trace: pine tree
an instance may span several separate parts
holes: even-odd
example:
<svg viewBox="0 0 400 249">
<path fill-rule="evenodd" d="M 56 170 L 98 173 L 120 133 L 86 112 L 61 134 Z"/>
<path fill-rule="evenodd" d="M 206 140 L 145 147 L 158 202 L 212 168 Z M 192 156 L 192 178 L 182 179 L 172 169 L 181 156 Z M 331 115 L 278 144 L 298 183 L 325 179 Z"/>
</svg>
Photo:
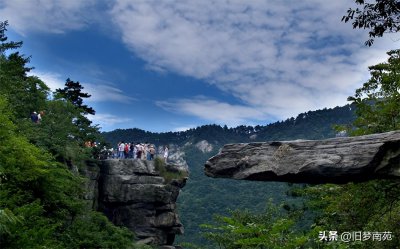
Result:
<svg viewBox="0 0 400 249">
<path fill-rule="evenodd" d="M 56 89 L 56 96 L 59 98 L 63 98 L 69 101 L 75 106 L 83 110 L 85 114 L 90 114 L 94 115 L 95 114 L 95 110 L 93 108 L 83 104 L 83 98 L 87 98 L 91 97 L 91 95 L 87 93 L 81 92 L 84 88 L 80 83 L 79 81 L 75 82 L 71 80 L 69 77 L 66 81 L 64 89 Z"/>
</svg>

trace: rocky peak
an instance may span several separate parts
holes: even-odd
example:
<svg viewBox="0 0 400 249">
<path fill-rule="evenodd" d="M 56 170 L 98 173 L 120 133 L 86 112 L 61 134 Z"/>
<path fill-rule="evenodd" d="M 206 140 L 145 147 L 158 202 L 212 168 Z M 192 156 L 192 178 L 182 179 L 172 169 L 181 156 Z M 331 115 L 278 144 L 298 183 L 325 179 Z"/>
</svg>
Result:
<svg viewBox="0 0 400 249">
<path fill-rule="evenodd" d="M 354 137 L 341 137 L 323 140 L 308 140 L 231 144 L 225 145 L 219 153 L 207 161 L 204 168 L 206 176 L 249 180 L 268 181 L 279 181 L 309 183 L 343 183 L 351 181 L 364 181 L 377 178 L 400 178 L 400 131 Z"/>
<path fill-rule="evenodd" d="M 98 204 L 99 210 L 105 213 L 114 224 L 124 226 L 133 231 L 140 243 L 162 246 L 166 248 L 175 248 L 172 246 L 176 234 L 183 234 L 183 227 L 176 212 L 176 201 L 180 190 L 186 183 L 186 176 L 179 179 L 174 179 L 168 182 L 160 174 L 156 169 L 155 161 L 140 160 L 134 159 L 110 159 L 101 162 L 100 172 L 98 181 L 99 197 Z M 168 164 L 165 168 L 172 169 L 177 172 L 181 171 L 184 167 Z"/>
</svg>

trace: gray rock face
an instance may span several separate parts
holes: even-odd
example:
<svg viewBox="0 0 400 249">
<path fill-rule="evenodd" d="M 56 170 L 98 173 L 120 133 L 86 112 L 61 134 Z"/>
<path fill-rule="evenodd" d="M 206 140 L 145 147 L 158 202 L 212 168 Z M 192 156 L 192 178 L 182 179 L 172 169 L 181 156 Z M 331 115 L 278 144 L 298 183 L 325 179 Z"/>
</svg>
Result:
<svg viewBox="0 0 400 249">
<path fill-rule="evenodd" d="M 99 199 L 98 203 L 100 211 L 104 212 L 114 224 L 125 226 L 134 232 L 140 243 L 157 245 L 162 246 L 171 246 L 175 238 L 175 234 L 183 234 L 183 227 L 176 212 L 176 202 L 180 189 L 185 185 L 186 179 L 178 180 L 174 180 L 170 183 L 165 183 L 164 178 L 159 175 L 155 170 L 154 161 L 135 160 L 131 159 L 124 160 L 112 159 L 102 161 L 99 180 Z M 171 164 L 167 167 L 173 167 Z"/>
<path fill-rule="evenodd" d="M 400 131 L 354 137 L 343 137 L 324 140 L 305 140 L 235 144 L 229 144 L 224 146 L 219 154 L 209 159 L 205 165 L 205 175 L 212 177 L 220 177 L 238 179 L 265 181 L 279 181 L 305 183 L 343 183 L 351 181 L 364 181 L 377 178 L 400 178 Z"/>
<path fill-rule="evenodd" d="M 98 194 L 99 196 L 98 187 L 98 180 L 100 171 L 98 166 L 97 161 L 86 161 L 86 167 L 84 168 L 84 172 L 81 173 L 85 176 L 86 176 L 85 187 L 85 192 L 84 199 L 87 203 L 89 209 L 96 210 L 98 209 Z"/>
</svg>

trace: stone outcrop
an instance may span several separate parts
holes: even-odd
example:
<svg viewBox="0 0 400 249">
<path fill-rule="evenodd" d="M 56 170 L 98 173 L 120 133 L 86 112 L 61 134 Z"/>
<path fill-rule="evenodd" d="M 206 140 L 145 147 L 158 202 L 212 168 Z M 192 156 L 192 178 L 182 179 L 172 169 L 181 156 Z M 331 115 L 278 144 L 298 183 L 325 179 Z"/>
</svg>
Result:
<svg viewBox="0 0 400 249">
<path fill-rule="evenodd" d="M 212 177 L 220 177 L 237 179 L 267 181 L 279 181 L 305 183 L 343 183 L 351 181 L 364 181 L 377 178 L 400 178 L 400 131 L 354 137 L 345 137 L 322 140 L 299 140 L 293 141 L 229 144 L 224 146 L 219 154 L 209 159 L 205 165 L 205 175 Z"/>
<path fill-rule="evenodd" d="M 168 162 L 171 164 L 175 165 L 175 167 L 181 170 L 185 170 L 188 171 L 188 167 L 187 163 L 184 158 L 185 157 L 185 153 L 183 149 L 183 147 L 181 147 L 175 144 L 168 144 L 169 152 Z M 163 146 L 159 146 L 157 149 L 157 154 L 163 156 L 164 154 L 164 148 Z"/>
<path fill-rule="evenodd" d="M 186 178 L 176 180 L 166 183 L 164 179 L 155 169 L 154 161 L 137 160 L 129 159 L 123 160 L 111 159 L 101 161 L 100 172 L 98 183 L 98 209 L 107 215 L 114 224 L 124 226 L 133 231 L 140 243 L 162 246 L 166 248 L 171 248 L 176 234 L 183 234 L 183 227 L 176 212 L 176 202 L 180 189 L 185 186 Z M 174 165 L 166 165 L 170 168 L 174 168 Z"/>
</svg>

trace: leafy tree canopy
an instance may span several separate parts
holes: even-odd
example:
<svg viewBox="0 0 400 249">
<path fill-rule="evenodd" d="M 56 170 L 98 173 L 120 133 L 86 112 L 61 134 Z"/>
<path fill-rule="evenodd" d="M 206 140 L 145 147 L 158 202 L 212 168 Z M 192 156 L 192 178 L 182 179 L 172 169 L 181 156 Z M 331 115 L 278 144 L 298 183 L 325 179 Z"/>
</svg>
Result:
<svg viewBox="0 0 400 249">
<path fill-rule="evenodd" d="M 376 0 L 375 3 L 369 3 L 368 1 L 360 0 L 355 0 L 356 4 L 357 4 L 363 7 L 354 9 L 350 8 L 347 12 L 347 15 L 342 17 L 342 21 L 347 22 L 352 21 L 353 28 L 365 29 L 369 29 L 369 38 L 365 43 L 368 47 L 372 45 L 375 37 L 382 37 L 385 33 L 389 33 L 398 32 L 400 29 L 400 2 L 397 0 Z"/>
<path fill-rule="evenodd" d="M 382 63 L 369 67 L 371 78 L 360 88 L 356 90 L 355 95 L 348 98 L 348 100 L 353 102 L 357 107 L 356 115 L 358 116 L 354 124 L 356 129 L 350 132 L 354 135 L 359 135 L 377 133 L 400 129 L 400 50 L 393 50 L 388 52 L 389 58 L 387 62 Z"/>
</svg>

